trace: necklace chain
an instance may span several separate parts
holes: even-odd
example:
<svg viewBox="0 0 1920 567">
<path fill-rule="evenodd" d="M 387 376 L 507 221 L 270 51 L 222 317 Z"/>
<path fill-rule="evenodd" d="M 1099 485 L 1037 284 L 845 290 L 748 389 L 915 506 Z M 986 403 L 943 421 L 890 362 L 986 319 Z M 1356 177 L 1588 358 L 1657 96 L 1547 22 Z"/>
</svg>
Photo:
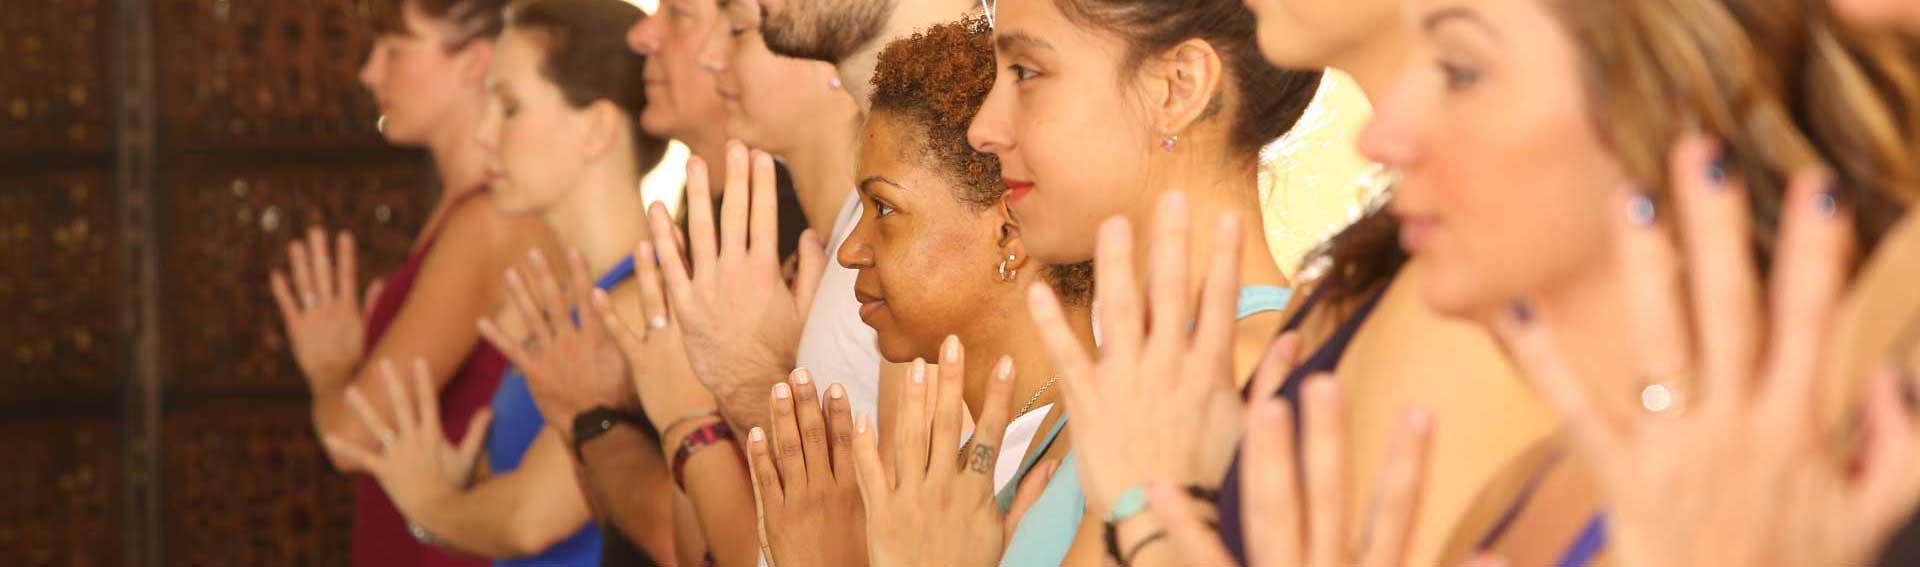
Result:
<svg viewBox="0 0 1920 567">
<path fill-rule="evenodd" d="M 1058 375 L 1054 375 L 1047 380 L 1025 403 L 1022 408 L 1016 415 L 1016 417 L 1024 415 L 1033 409 L 1034 405 L 1041 397 L 1046 392 L 1055 384 L 1058 379 Z"/>
</svg>

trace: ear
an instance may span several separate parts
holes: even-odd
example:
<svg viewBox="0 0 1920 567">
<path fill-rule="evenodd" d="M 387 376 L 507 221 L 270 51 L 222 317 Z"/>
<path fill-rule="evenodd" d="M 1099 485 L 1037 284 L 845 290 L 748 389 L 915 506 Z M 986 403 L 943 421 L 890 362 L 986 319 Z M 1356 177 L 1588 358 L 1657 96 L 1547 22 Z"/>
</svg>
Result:
<svg viewBox="0 0 1920 567">
<path fill-rule="evenodd" d="M 1222 56 L 1209 42 L 1197 38 L 1187 40 L 1148 61 L 1144 69 L 1154 107 L 1150 109 L 1156 134 L 1163 136 L 1177 135 L 1199 122 L 1218 114 L 1226 80 L 1225 63 Z"/>
<path fill-rule="evenodd" d="M 595 101 L 583 110 L 577 111 L 582 130 L 577 137 L 583 155 L 590 160 L 598 159 L 622 147 L 621 138 L 627 134 L 623 125 L 626 121 L 626 115 L 617 105 L 605 98 Z"/>
<path fill-rule="evenodd" d="M 490 39 L 474 39 L 460 50 L 459 57 L 461 61 L 460 77 L 468 84 L 484 88 L 485 80 L 491 65 L 491 60 L 494 53 L 494 42 Z"/>
<path fill-rule="evenodd" d="M 999 250 L 999 260 L 1005 260 L 1009 270 L 1021 270 L 1034 263 L 1024 247 L 1020 223 L 1013 215 L 1006 197 L 1004 195 L 989 208 L 988 216 L 994 220 L 995 240 Z"/>
</svg>

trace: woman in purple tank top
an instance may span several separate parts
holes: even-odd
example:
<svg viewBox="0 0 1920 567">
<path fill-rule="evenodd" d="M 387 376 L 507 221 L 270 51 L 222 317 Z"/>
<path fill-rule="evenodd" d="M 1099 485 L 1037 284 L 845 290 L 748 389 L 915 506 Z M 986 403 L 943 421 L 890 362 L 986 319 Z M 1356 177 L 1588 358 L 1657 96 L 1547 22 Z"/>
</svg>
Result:
<svg viewBox="0 0 1920 567">
<path fill-rule="evenodd" d="M 482 81 L 504 0 L 408 0 L 401 3 L 400 17 L 376 40 L 360 78 L 382 108 L 381 131 L 390 144 L 427 149 L 436 166 L 442 193 L 405 264 L 389 274 L 382 292 L 376 283 L 361 301 L 353 237 L 343 232 L 333 239 L 318 227 L 291 246 L 291 273 L 274 273 L 271 284 L 288 331 L 290 347 L 312 393 L 314 426 L 319 433 L 369 448 L 382 441 L 352 418 L 343 394 L 348 387 L 376 379 L 370 359 L 428 359 L 444 411 L 445 430 L 458 442 L 475 412 L 487 404 L 504 368 L 504 360 L 481 340 L 473 323 L 499 306 L 505 290 L 498 274 L 527 251 L 550 240 L 536 219 L 513 219 L 488 207 L 481 153 L 472 136 L 485 103 Z M 357 487 L 353 555 L 356 566 L 481 566 L 485 562 L 440 550 L 415 540 L 391 502 L 372 480 L 361 477 Z M 332 450 L 326 454 L 344 472 L 354 472 Z M 375 400 L 377 411 L 389 413 L 385 400 Z"/>
</svg>

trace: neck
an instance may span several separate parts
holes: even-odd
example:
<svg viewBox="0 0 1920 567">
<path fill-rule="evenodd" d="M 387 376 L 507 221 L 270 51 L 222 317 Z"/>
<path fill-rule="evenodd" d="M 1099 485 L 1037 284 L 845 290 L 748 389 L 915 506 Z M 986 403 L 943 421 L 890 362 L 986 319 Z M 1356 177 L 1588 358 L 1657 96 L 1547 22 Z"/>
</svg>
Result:
<svg viewBox="0 0 1920 567">
<path fill-rule="evenodd" d="M 1369 36 L 1346 57 L 1330 65 L 1350 75 L 1369 101 L 1377 104 L 1388 91 L 1407 63 L 1409 48 L 1407 35 L 1395 25 Z"/>
<path fill-rule="evenodd" d="M 1196 294 L 1210 264 L 1219 219 L 1226 214 L 1235 214 L 1240 220 L 1241 255 L 1239 261 L 1240 286 L 1290 286 L 1289 281 L 1276 264 L 1266 239 L 1259 197 L 1257 171 L 1247 168 L 1211 168 L 1204 170 L 1217 173 L 1187 175 L 1185 179 L 1158 185 L 1164 187 L 1184 187 L 1189 210 L 1190 233 L 1186 254 L 1191 261 L 1191 288 Z M 1141 281 L 1148 281 L 1152 255 L 1151 231 L 1157 212 L 1151 208 L 1133 213 L 1129 219 L 1136 233 L 1134 252 L 1137 274 Z M 1157 208 L 1159 197 L 1149 201 Z"/>
<path fill-rule="evenodd" d="M 875 39 L 836 65 L 844 86 L 853 97 L 863 115 L 870 109 L 868 88 L 879 54 L 887 44 L 938 24 L 957 20 L 964 16 L 982 13 L 980 0 L 917 0 L 909 2 L 898 2 L 883 30 Z"/>
<path fill-rule="evenodd" d="M 795 197 L 809 224 L 824 240 L 832 230 L 837 214 L 855 183 L 856 165 L 855 149 L 858 143 L 858 130 L 862 119 L 853 104 L 839 103 L 825 116 L 816 121 L 816 126 L 794 129 L 807 137 L 788 150 L 778 151 L 792 176 Z"/>
<path fill-rule="evenodd" d="M 1055 374 L 1038 329 L 1029 315 L 1025 292 L 1010 293 L 1005 306 L 995 314 L 969 327 L 969 331 L 961 335 L 966 347 L 966 387 L 962 396 L 976 421 L 985 406 L 985 392 L 995 367 L 1002 356 L 1011 357 L 1014 363 L 1013 395 L 1008 412 L 1019 412 L 1029 399 L 1034 399 L 1032 407 L 1037 408 L 1058 400 L 1061 386 L 1057 383 L 1043 392 L 1039 392 Z M 1091 316 L 1088 306 L 1066 306 L 1065 316 L 1082 346 L 1091 353 L 1095 348 Z M 1040 278 L 1023 278 L 1008 286 L 1018 286 L 1023 290 Z M 1019 415 L 1009 413 L 1009 421 Z"/>
<path fill-rule="evenodd" d="M 464 105 L 449 115 L 445 124 L 430 135 L 426 146 L 433 157 L 438 176 L 443 186 L 441 202 L 449 202 L 475 190 L 481 190 L 486 178 L 484 150 L 475 141 L 475 132 L 481 118 L 478 112 Z"/>
<path fill-rule="evenodd" d="M 592 278 L 604 273 L 632 253 L 634 246 L 648 238 L 645 222 L 645 205 L 638 189 L 640 175 L 630 163 L 624 167 L 606 166 L 589 173 L 580 186 L 570 190 L 567 197 L 546 212 L 543 217 L 563 245 L 581 251 Z"/>
</svg>

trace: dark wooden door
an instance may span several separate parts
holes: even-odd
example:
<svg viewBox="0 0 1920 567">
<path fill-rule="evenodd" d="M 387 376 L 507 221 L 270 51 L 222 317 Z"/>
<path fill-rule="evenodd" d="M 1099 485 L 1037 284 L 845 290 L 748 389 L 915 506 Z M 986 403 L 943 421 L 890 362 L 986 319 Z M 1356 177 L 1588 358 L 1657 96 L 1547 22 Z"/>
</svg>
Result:
<svg viewBox="0 0 1920 567">
<path fill-rule="evenodd" d="M 372 38 L 372 21 L 392 15 L 390 0 L 0 0 L 0 313 L 0 477 L 0 556 L 18 565 L 345 565 L 348 557 L 351 484 L 327 468 L 309 427 L 306 391 L 285 350 L 285 338 L 265 284 L 268 272 L 284 264 L 287 241 L 312 226 L 352 229 L 376 273 L 399 262 L 432 201 L 432 173 L 422 154 L 386 148 L 374 128 L 377 112 L 355 78 Z"/>
</svg>

